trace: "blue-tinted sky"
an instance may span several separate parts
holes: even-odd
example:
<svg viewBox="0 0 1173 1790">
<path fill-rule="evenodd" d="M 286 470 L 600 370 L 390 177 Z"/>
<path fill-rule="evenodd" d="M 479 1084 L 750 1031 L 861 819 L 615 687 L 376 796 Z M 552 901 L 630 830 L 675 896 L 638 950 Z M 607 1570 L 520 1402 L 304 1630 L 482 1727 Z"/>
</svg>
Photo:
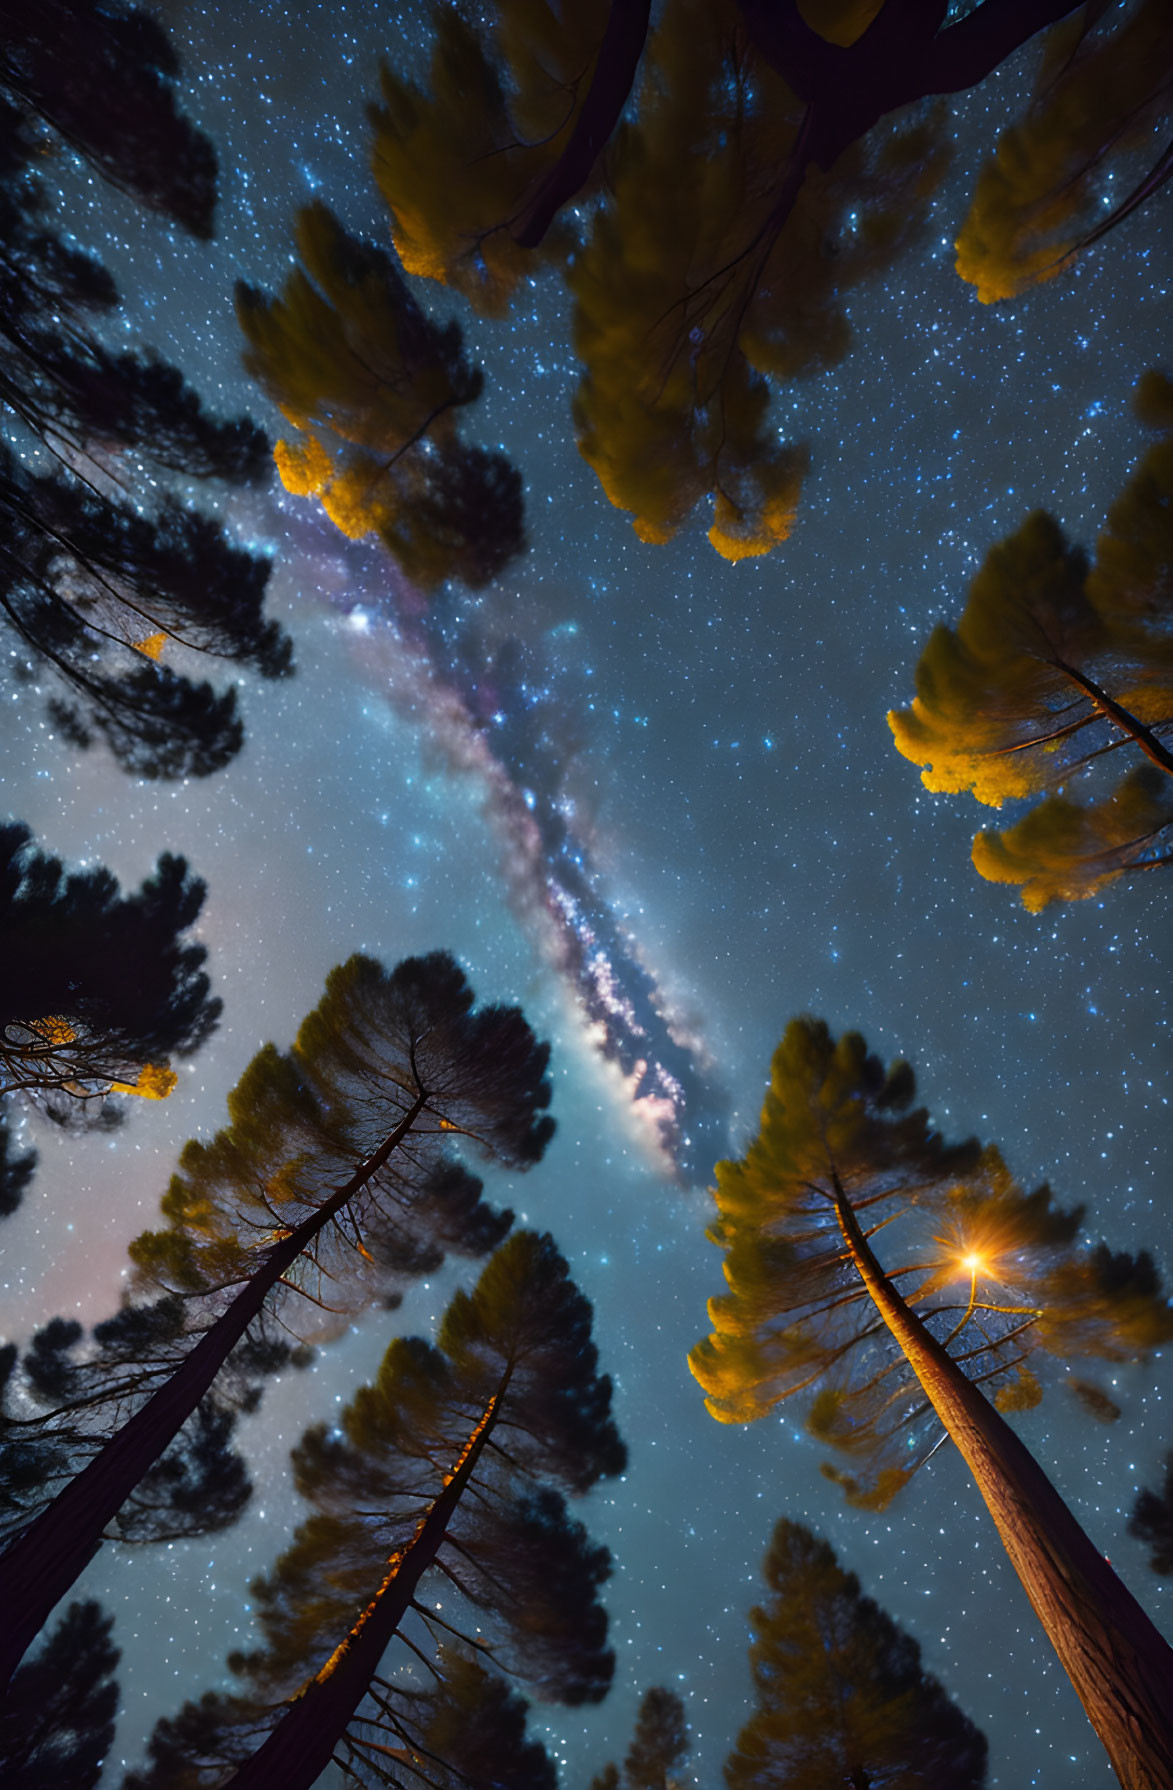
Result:
<svg viewBox="0 0 1173 1790">
<path fill-rule="evenodd" d="M 1111 235 L 1075 274 L 1010 305 L 984 309 L 953 274 L 951 244 L 976 156 L 1023 87 L 1012 68 L 963 108 L 960 154 L 922 249 L 851 303 L 855 345 L 840 371 L 778 396 L 779 428 L 810 440 L 813 466 L 793 539 L 769 559 L 728 566 L 709 549 L 701 518 L 667 548 L 642 545 L 576 454 L 567 405 L 576 374 L 558 288 L 535 286 L 506 323 L 485 326 L 439 289 L 423 295 L 439 316 L 459 315 L 488 387 L 470 434 L 511 454 L 525 478 L 531 552 L 479 601 L 451 599 L 444 642 L 404 628 L 410 595 L 374 549 L 351 547 L 305 504 L 274 491 L 231 502 L 229 519 L 274 554 L 273 603 L 297 643 L 297 678 L 241 690 L 249 744 L 216 779 L 178 787 L 135 784 L 98 753 L 80 758 L 11 706 L 3 801 L 54 853 L 107 865 L 135 887 L 163 849 L 185 852 L 210 889 L 200 925 L 225 1020 L 168 1100 L 107 1140 L 45 1137 L 35 1190 L 1 1236 L 6 1329 L 22 1336 L 55 1310 L 97 1320 L 117 1302 L 126 1242 L 151 1219 L 179 1146 L 223 1121 L 225 1094 L 263 1039 L 287 1043 L 332 965 L 360 947 L 388 959 L 440 946 L 456 952 L 482 998 L 518 1001 L 555 1047 L 557 1137 L 543 1164 L 507 1194 L 529 1221 L 553 1229 L 591 1299 L 631 1449 L 631 1471 L 583 1512 L 617 1557 L 608 1599 L 620 1665 L 614 1693 L 599 1712 L 543 1712 L 572 1790 L 626 1746 L 638 1693 L 660 1680 L 686 1697 L 698 1784 L 709 1790 L 747 1709 L 746 1614 L 772 1524 L 781 1513 L 811 1523 L 923 1646 L 927 1663 L 990 1737 L 992 1785 L 1107 1789 L 1108 1765 L 1014 1578 L 962 1463 L 947 1446 L 883 1517 L 845 1511 L 788 1412 L 745 1431 L 714 1426 L 684 1365 L 720 1282 L 719 1255 L 703 1241 L 708 1160 L 753 1135 L 771 1050 L 791 1014 L 811 1010 L 917 1066 L 922 1094 L 945 1129 L 997 1141 L 1023 1181 L 1049 1178 L 1063 1202 L 1087 1201 L 1093 1234 L 1170 1258 L 1170 891 L 1158 879 L 1034 918 L 969 866 L 976 806 L 929 795 L 891 745 L 884 712 L 911 697 L 914 662 L 933 623 L 956 615 L 982 553 L 1042 503 L 1088 543 L 1145 441 L 1127 402 L 1137 376 L 1166 358 L 1171 242 L 1158 209 Z M 216 243 L 193 244 L 86 180 L 65 182 L 70 227 L 102 253 L 125 289 L 128 329 L 183 365 L 211 400 L 280 425 L 239 369 L 232 282 L 278 285 L 289 264 L 293 211 L 313 194 L 381 242 L 388 230 L 368 168 L 366 113 L 380 55 L 418 60 L 426 40 L 423 8 L 175 5 L 162 9 L 185 63 L 189 107 L 221 152 L 222 194 Z M 242 1585 L 284 1546 L 297 1512 L 284 1475 L 287 1448 L 371 1372 L 388 1338 L 385 1314 L 324 1354 L 310 1374 L 276 1390 L 244 1433 L 260 1490 L 240 1528 L 215 1540 L 99 1561 L 87 1578 L 116 1614 L 125 1704 L 109 1780 L 135 1759 L 154 1720 L 215 1681 L 248 1628 Z M 1088 1529 L 1167 1630 L 1172 1606 L 1124 1528 L 1133 1497 L 1173 1441 L 1170 1364 L 1110 1374 L 1125 1415 L 1110 1431 L 1091 1424 L 1058 1388 L 1021 1429 Z M 604 1021 L 620 1036 L 626 1019 L 671 1032 L 707 1157 L 674 1175 L 659 1148 L 648 1075 L 599 1054 Z M 551 921 L 547 817 L 560 804 L 582 862 L 575 941 Z M 474 725 L 502 643 L 516 636 L 531 656 L 488 727 Z M 414 1293 L 395 1323 L 426 1324 L 443 1306 L 441 1285 Z M 591 1016 L 580 1000 L 584 963 L 597 999 Z"/>
</svg>

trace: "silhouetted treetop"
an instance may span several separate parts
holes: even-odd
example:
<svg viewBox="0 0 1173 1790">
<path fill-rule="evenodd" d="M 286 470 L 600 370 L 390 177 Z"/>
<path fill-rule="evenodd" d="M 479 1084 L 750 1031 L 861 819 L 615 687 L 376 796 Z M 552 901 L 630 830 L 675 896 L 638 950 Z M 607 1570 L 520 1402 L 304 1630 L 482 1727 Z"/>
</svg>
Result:
<svg viewBox="0 0 1173 1790">
<path fill-rule="evenodd" d="M 674 1774 L 674 1768 L 681 1764 L 689 1751 L 690 1737 L 683 1702 L 675 1693 L 663 1687 L 653 1686 L 644 1694 L 639 1707 L 632 1741 L 625 1758 L 622 1775 L 614 1763 L 608 1763 L 591 1781 L 590 1790 L 620 1790 L 621 1783 L 625 1790 L 683 1790 L 683 1784 Z"/>
<path fill-rule="evenodd" d="M 634 1735 L 623 1764 L 623 1780 L 630 1790 L 672 1790 L 671 1773 L 688 1755 L 690 1740 L 683 1702 L 677 1694 L 661 1686 L 653 1686 L 644 1695 L 638 1712 Z"/>
<path fill-rule="evenodd" d="M 111 1090 L 163 1098 L 175 1083 L 168 1059 L 192 1054 L 207 1038 L 219 1018 L 221 1002 L 211 997 L 204 947 L 182 939 L 198 918 L 206 886 L 190 874 L 184 859 L 165 854 L 137 894 L 123 896 L 116 878 L 104 868 L 68 872 L 59 860 L 36 851 L 29 828 L 16 822 L 0 826 L 0 912 L 3 943 L 0 983 L 0 1092 L 25 1091 L 60 1116 L 88 1101 L 97 1109 Z"/>
<path fill-rule="evenodd" d="M 1006 798 L 1046 797 L 1004 834 L 978 833 L 973 862 L 984 877 L 1021 885 L 1023 904 L 1035 912 L 1051 900 L 1088 898 L 1116 880 L 1173 862 L 1173 406 L 1168 379 L 1150 374 L 1138 392 L 1138 409 L 1161 433 L 1110 510 L 1093 559 L 1069 543 L 1053 518 L 1038 511 L 1012 536 L 992 548 L 975 579 L 958 626 L 935 629 L 917 667 L 917 696 L 910 708 L 889 715 L 898 750 L 923 768 L 922 781 L 932 790 L 971 791 L 979 801 L 998 808 Z M 1113 788 L 1106 775 L 1122 752 L 1133 765 Z M 1087 791 L 1092 800 L 1073 800 L 1074 790 Z"/>
<path fill-rule="evenodd" d="M 1141 1489 L 1136 1498 L 1128 1526 L 1129 1532 L 1150 1547 L 1150 1565 L 1153 1572 L 1162 1575 L 1173 1574 L 1173 1451 L 1165 1458 L 1163 1483 L 1158 1493 L 1147 1487 Z"/>
<path fill-rule="evenodd" d="M 953 1703 L 939 1682 L 922 1668 L 919 1645 L 861 1590 L 856 1576 L 840 1568 L 830 1547 L 799 1524 L 783 1518 L 777 1525 L 763 1566 L 769 1600 L 750 1611 L 750 1658 L 757 1708 L 741 1732 L 723 1771 L 729 1790 L 834 1790 L 843 1785 L 899 1790 L 938 1785 L 955 1790 L 980 1790 L 986 1781 L 986 1739 Z"/>
<path fill-rule="evenodd" d="M 0 1774 L 6 1790 L 95 1790 L 114 1735 L 120 1693 L 112 1675 L 121 1656 L 110 1640 L 113 1623 L 95 1600 L 71 1604 L 44 1639 L 36 1654 L 18 1670 L 0 1714 Z"/>
<path fill-rule="evenodd" d="M 0 1533 L 6 1542 L 27 1528 L 80 1473 L 135 1410 L 172 1377 L 192 1346 L 192 1313 L 175 1296 L 127 1305 L 86 1334 L 77 1320 L 55 1317 L 36 1332 L 22 1355 L 11 1345 L 0 1380 Z M 212 1394 L 205 1398 L 154 1463 L 149 1463 L 105 1528 L 121 1542 L 144 1543 L 191 1538 L 225 1529 L 237 1519 L 252 1493 L 248 1472 L 233 1443 L 236 1418 L 259 1405 L 265 1380 L 289 1364 L 304 1366 L 312 1352 L 294 1348 L 283 1338 L 263 1334 L 245 1339 L 228 1358 Z"/>
<path fill-rule="evenodd" d="M 351 539 L 375 533 L 412 580 L 429 590 L 454 577 L 476 587 L 490 581 L 524 546 L 520 477 L 506 458 L 461 441 L 456 414 L 479 397 L 484 375 L 465 360 L 458 324 L 436 325 L 423 313 L 389 255 L 345 231 L 325 205 L 314 203 L 297 214 L 296 239 L 300 261 L 276 299 L 242 283 L 237 287 L 237 314 L 246 339 L 245 364 L 299 434 L 279 441 L 274 454 L 283 483 L 295 495 L 316 495 L 334 524 Z"/>
<path fill-rule="evenodd" d="M 207 234 L 215 177 L 210 145 L 176 113 L 169 84 L 175 66 L 161 29 L 146 15 L 121 7 L 67 6 L 53 0 L 35 14 L 16 7 L 0 55 L 0 404 L 6 413 L 7 445 L 0 445 L 0 611 L 15 637 L 17 674 L 29 683 L 46 674 L 46 708 L 57 731 L 78 747 L 102 737 L 123 767 L 135 774 L 169 778 L 207 774 L 228 762 L 243 742 L 234 688 L 219 692 L 185 674 L 188 648 L 278 676 L 290 670 L 291 644 L 277 623 L 262 617 L 269 562 L 235 547 L 216 521 L 173 492 L 173 478 L 253 482 L 267 466 L 267 438 L 249 419 L 213 416 L 179 371 L 152 353 L 112 349 L 96 325 L 118 306 L 116 286 L 97 258 L 61 238 L 41 174 L 51 123 L 101 172 Z"/>
<path fill-rule="evenodd" d="M 3 0 L 0 9 L 0 86 L 107 180 L 202 239 L 211 236 L 216 194 L 217 161 L 211 142 L 176 107 L 179 63 L 167 35 L 150 13 L 112 0 L 47 0 L 33 8 L 16 0 Z"/>
<path fill-rule="evenodd" d="M 35 1171 L 37 1156 L 34 1150 L 22 1151 L 14 1144 L 13 1128 L 8 1115 L 0 1111 L 0 1218 L 11 1216 L 18 1208 Z"/>
</svg>

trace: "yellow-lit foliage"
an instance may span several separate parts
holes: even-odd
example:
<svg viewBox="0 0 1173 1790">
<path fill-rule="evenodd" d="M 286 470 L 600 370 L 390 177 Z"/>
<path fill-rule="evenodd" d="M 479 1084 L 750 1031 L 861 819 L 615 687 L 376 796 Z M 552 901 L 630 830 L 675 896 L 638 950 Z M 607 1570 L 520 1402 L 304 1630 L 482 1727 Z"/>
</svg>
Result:
<svg viewBox="0 0 1173 1790">
<path fill-rule="evenodd" d="M 74 1041 L 77 1036 L 75 1029 L 68 1019 L 62 1016 L 54 1015 L 32 1022 L 30 1028 L 40 1040 L 53 1047 L 61 1046 Z"/>
<path fill-rule="evenodd" d="M 167 1063 L 145 1065 L 140 1071 L 132 1091 L 139 1097 L 159 1100 L 168 1098 L 177 1084 L 178 1076 Z"/>
<path fill-rule="evenodd" d="M 1015 534 L 993 548 L 973 582 L 967 605 L 955 630 L 942 624 L 933 631 L 916 671 L 917 696 L 909 709 L 891 712 L 888 718 L 900 753 L 922 767 L 922 780 L 928 789 L 943 792 L 971 791 L 980 802 L 999 808 L 1005 799 L 1038 793 L 1055 776 L 1056 727 L 1066 724 L 1080 693 L 1056 661 L 1079 665 L 1104 654 L 1111 642 L 1104 624 L 1086 596 L 1086 558 L 1067 543 L 1057 524 L 1045 512 L 1036 512 Z"/>
<path fill-rule="evenodd" d="M 835 1038 L 821 1021 L 793 1020 L 775 1053 L 759 1131 L 741 1160 L 716 1165 L 716 1219 L 707 1235 L 722 1249 L 727 1292 L 709 1301 L 710 1332 L 688 1359 L 712 1416 L 724 1423 L 754 1422 L 786 1398 L 801 1398 L 809 1431 L 852 1464 L 828 1470 L 855 1504 L 879 1509 L 933 1451 L 941 1432 L 902 1348 L 878 1316 L 867 1264 L 858 1259 L 847 1212 L 873 1237 L 891 1286 L 963 1373 L 1013 1410 L 1036 1403 L 1035 1355 L 1143 1356 L 1173 1336 L 1173 1309 L 1165 1302 L 1151 1260 L 1079 1247 L 1080 1212 L 1059 1209 L 1045 1184 L 1029 1193 L 1015 1182 L 997 1150 L 971 1141 L 950 1148 L 912 1102 L 916 1088 L 907 1063 L 884 1067 L 855 1032 Z M 961 1258 L 975 1252 L 982 1263 L 971 1275 Z"/>
<path fill-rule="evenodd" d="M 133 1083 L 117 1080 L 111 1081 L 110 1090 L 143 1098 L 160 1100 L 168 1098 L 177 1084 L 178 1076 L 167 1063 L 144 1065 Z"/>
<path fill-rule="evenodd" d="M 1014 1374 L 994 1395 L 995 1407 L 1004 1414 L 1016 1413 L 1033 1409 L 1042 1401 L 1043 1389 L 1038 1378 L 1029 1367 L 1022 1365 L 1017 1368 Z"/>
<path fill-rule="evenodd" d="M 1130 9 L 1085 7 L 1050 33 L 1036 94 L 1024 118 L 1003 131 L 978 177 L 970 209 L 957 240 L 957 270 L 986 303 L 1015 295 L 1032 285 L 1054 276 L 1103 214 L 1102 199 L 1110 173 L 1127 189 L 1129 160 L 1137 150 L 1146 150 L 1151 161 L 1154 132 L 1173 109 L 1173 11 L 1166 0 L 1144 0 Z"/>
<path fill-rule="evenodd" d="M 798 9 L 806 23 L 827 41 L 845 47 L 855 42 L 864 32 L 881 10 L 885 0 L 799 0 Z"/>
<path fill-rule="evenodd" d="M 502 0 L 483 32 L 473 28 L 453 7 L 434 8 L 435 40 L 426 90 L 384 66 L 381 78 L 382 103 L 373 107 L 375 177 L 392 216 L 393 239 L 406 271 L 454 286 L 487 314 L 501 314 L 519 279 L 532 273 L 541 260 L 562 258 L 570 237 L 563 229 L 551 232 L 538 256 L 517 246 L 510 229 L 564 148 L 587 92 L 609 11 L 606 0 L 568 0 L 558 7 L 541 0 Z"/>
<path fill-rule="evenodd" d="M 244 363 L 298 433 L 277 442 L 274 456 L 283 484 L 292 495 L 316 497 L 335 526 L 351 540 L 377 534 L 410 578 L 427 591 L 456 576 L 475 586 L 488 582 L 524 545 L 520 480 L 507 460 L 461 442 L 455 416 L 481 393 L 482 374 L 464 359 L 458 325 L 439 325 L 424 315 L 388 254 L 344 232 L 327 208 L 317 203 L 299 212 L 295 236 L 301 260 L 276 299 L 244 285 L 237 290 L 237 314 L 247 342 Z"/>
<path fill-rule="evenodd" d="M 932 634 L 916 670 L 917 697 L 909 708 L 888 715 L 897 748 L 922 769 L 922 782 L 936 792 L 970 791 L 980 802 L 999 808 L 1007 798 L 1048 797 L 1005 833 L 980 832 L 973 843 L 973 863 L 987 880 L 1019 885 L 1027 909 L 1093 896 L 1119 876 L 1173 861 L 1173 492 L 1173 384 L 1163 374 L 1148 374 L 1137 389 L 1136 408 L 1142 419 L 1163 430 L 1109 511 L 1091 567 L 1049 516 L 1040 511 L 987 555 L 956 628 L 941 625 Z M 1102 777 L 1121 750 L 1134 761 L 1114 790 L 1079 801 L 1064 787 L 1078 776 Z"/>
<path fill-rule="evenodd" d="M 793 379 L 836 364 L 849 343 L 843 296 L 861 280 L 889 264 L 915 232 L 944 166 L 933 124 L 916 123 L 903 133 L 885 129 L 846 151 L 829 175 L 810 168 L 784 225 L 774 219 L 791 167 L 804 109 L 783 81 L 749 49 L 730 0 L 669 0 L 646 53 L 637 115 L 620 130 L 608 155 L 608 193 L 566 277 L 575 301 L 574 341 L 585 370 L 574 404 L 579 445 L 613 505 L 630 511 L 641 540 L 668 541 L 704 497 L 716 502 L 710 543 L 729 560 L 766 553 L 789 535 L 807 465 L 805 449 L 782 442 L 768 418 L 769 378 Z"/>
<path fill-rule="evenodd" d="M 1057 795 L 1036 806 L 1019 823 L 1003 832 L 980 832 L 973 841 L 973 861 L 980 874 L 989 881 L 1019 886 L 1024 907 L 1036 913 L 1052 902 L 1092 898 L 1122 876 L 1132 876 L 1173 863 L 1173 783 L 1157 769 L 1145 766 L 1134 771 L 1103 801 L 1082 805 Z"/>
<path fill-rule="evenodd" d="M 320 492 L 345 473 L 348 462 L 338 443 L 359 447 L 380 463 L 391 463 L 424 429 L 441 427 L 440 419 L 470 396 L 454 381 L 451 366 L 442 357 L 420 355 L 414 318 L 384 260 L 349 238 L 326 207 L 315 202 L 298 213 L 295 234 L 300 263 L 287 278 L 280 297 L 271 299 L 247 289 L 238 298 L 238 318 L 248 344 L 243 362 L 301 435 L 279 445 L 279 464 L 288 488 Z"/>
</svg>

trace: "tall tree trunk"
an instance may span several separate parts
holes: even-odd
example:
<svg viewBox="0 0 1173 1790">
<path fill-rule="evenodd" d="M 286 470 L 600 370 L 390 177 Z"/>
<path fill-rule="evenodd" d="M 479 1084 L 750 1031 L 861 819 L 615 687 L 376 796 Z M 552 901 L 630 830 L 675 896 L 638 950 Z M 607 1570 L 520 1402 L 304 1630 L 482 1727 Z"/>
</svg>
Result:
<svg viewBox="0 0 1173 1790">
<path fill-rule="evenodd" d="M 4 1615 L 0 1640 L 0 1694 L 6 1689 L 14 1670 L 51 1613 L 98 1550 L 104 1530 L 154 1461 L 162 1454 L 210 1388 L 221 1367 L 280 1280 L 328 1224 L 371 1179 L 414 1125 L 428 1097 L 422 1091 L 399 1123 L 342 1187 L 336 1189 L 310 1217 L 269 1249 L 253 1275 L 170 1378 L 111 1439 L 0 1558 L 0 1609 Z"/>
<path fill-rule="evenodd" d="M 883 1272 L 836 1177 L 835 1202 L 840 1227 L 853 1262 L 886 1326 L 902 1349 L 925 1392 L 969 1468 L 1027 1594 L 1098 1735 L 1125 1790 L 1168 1790 L 1173 1783 L 1173 1651 L 1083 1530 L 1025 1445 L 909 1307 Z"/>
<path fill-rule="evenodd" d="M 410 1544 L 392 1555 L 382 1585 L 329 1660 L 291 1704 L 265 1742 L 225 1785 L 226 1790 L 309 1790 L 329 1764 L 337 1745 L 363 1699 L 385 1653 L 411 1603 L 422 1574 L 431 1566 L 483 1449 L 496 1424 L 511 1376 L 508 1369 L 468 1440 L 442 1491 L 419 1522 Z"/>
</svg>

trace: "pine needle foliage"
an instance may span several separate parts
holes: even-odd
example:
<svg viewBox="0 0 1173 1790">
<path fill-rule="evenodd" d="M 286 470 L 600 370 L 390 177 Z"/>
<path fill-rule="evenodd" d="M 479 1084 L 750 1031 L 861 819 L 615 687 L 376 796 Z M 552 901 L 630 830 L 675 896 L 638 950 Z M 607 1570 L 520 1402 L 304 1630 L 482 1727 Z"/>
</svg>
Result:
<svg viewBox="0 0 1173 1790">
<path fill-rule="evenodd" d="M 750 1662 L 757 1708 L 741 1731 L 723 1772 L 729 1790 L 838 1790 L 846 1784 L 860 1790 L 919 1790 L 925 1786 L 949 1786 L 949 1790 L 981 1790 L 986 1781 L 986 1740 L 922 1665 L 919 1645 L 861 1590 L 857 1576 L 841 1569 L 830 1546 L 802 1525 L 784 1518 L 778 1523 L 762 1568 L 769 1597 L 750 1612 Z"/>
<path fill-rule="evenodd" d="M 441 1785 L 466 1781 L 472 1790 L 552 1784 L 550 1763 L 540 1748 L 517 1739 L 510 1753 L 485 1748 L 467 1717 L 471 1700 L 491 1724 L 523 1722 L 523 1705 L 505 1692 L 501 1672 L 542 1699 L 575 1705 L 599 1700 L 614 1669 L 598 1592 L 609 1571 L 609 1556 L 570 1515 L 564 1499 L 623 1469 L 626 1454 L 610 1415 L 611 1382 L 598 1374 L 589 1307 L 550 1237 L 519 1231 L 496 1251 L 472 1291 L 454 1296 L 434 1343 L 399 1337 L 389 1346 L 376 1381 L 356 1394 L 335 1429 L 312 1428 L 294 1452 L 295 1483 L 312 1511 L 272 1570 L 253 1585 L 263 1645 L 228 1661 L 245 1690 L 235 1698 L 211 1694 L 159 1726 L 151 1743 L 152 1768 L 128 1782 L 128 1790 L 203 1790 L 223 1780 L 226 1762 L 241 1761 L 345 1667 L 345 1640 L 388 1598 L 427 1531 L 428 1516 L 488 1413 L 491 1425 L 455 1509 L 437 1532 L 423 1582 L 397 1627 L 401 1639 L 368 1686 L 361 1684 L 332 1744 L 347 1776 L 360 1783 L 402 1782 L 388 1757 L 429 1765 Z"/>
<path fill-rule="evenodd" d="M 1033 912 L 1053 901 L 1086 899 L 1121 881 L 1173 863 L 1173 381 L 1151 374 L 1138 387 L 1137 409 L 1163 436 L 1145 455 L 1109 512 L 1092 560 L 1066 539 L 1056 520 L 1040 510 L 986 556 L 957 626 L 935 629 L 917 667 L 915 702 L 888 715 L 898 751 L 922 768 L 926 788 L 951 793 L 966 791 L 993 808 L 1012 798 L 1035 801 L 1025 816 L 1003 833 L 979 832 L 973 843 L 973 862 L 984 878 L 1020 887 L 1023 904 Z"/>
<path fill-rule="evenodd" d="M 774 1057 L 759 1132 L 743 1159 L 717 1165 L 717 1219 L 707 1234 L 723 1251 L 728 1292 L 710 1301 L 711 1335 L 694 1348 L 689 1363 L 717 1420 L 741 1424 L 765 1415 L 781 1400 L 797 1396 L 805 1406 L 807 1429 L 850 1464 L 823 1468 L 855 1503 L 882 1508 L 925 1461 L 942 1439 L 941 1425 L 855 1267 L 840 1216 L 846 1208 L 883 1253 L 885 1277 L 966 1376 L 1007 1410 L 1037 1403 L 1048 1358 L 1129 1359 L 1146 1355 L 1173 1336 L 1173 1317 L 1151 1259 L 1080 1241 L 1081 1211 L 1058 1208 L 1048 1186 L 1023 1191 L 993 1147 L 946 1143 L 915 1101 L 914 1073 L 905 1061 L 885 1068 L 857 1032 L 834 1037 L 821 1020 L 793 1020 Z"/>
</svg>

